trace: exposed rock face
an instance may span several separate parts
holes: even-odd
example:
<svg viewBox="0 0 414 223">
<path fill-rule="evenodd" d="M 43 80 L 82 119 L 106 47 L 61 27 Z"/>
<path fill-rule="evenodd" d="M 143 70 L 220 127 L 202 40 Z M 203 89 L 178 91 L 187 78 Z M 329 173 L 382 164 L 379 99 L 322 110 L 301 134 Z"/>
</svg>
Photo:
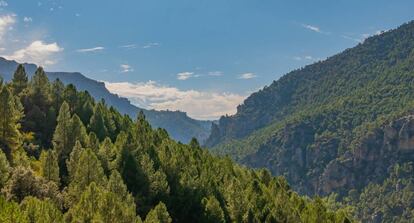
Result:
<svg viewBox="0 0 414 223">
<path fill-rule="evenodd" d="M 265 167 L 269 169 L 276 175 L 284 175 L 295 189 L 305 194 L 319 194 L 324 195 L 334 192 L 342 194 L 352 189 L 362 188 L 371 182 L 381 182 L 388 174 L 390 166 L 414 158 L 414 115 L 408 115 L 375 130 L 359 140 L 354 150 L 349 150 L 343 153 L 338 152 L 340 140 L 333 137 L 315 137 L 315 132 L 311 126 L 306 124 L 289 125 L 275 138 L 262 146 L 257 153 L 247 156 L 242 162 L 254 167 Z"/>
<path fill-rule="evenodd" d="M 414 116 L 410 115 L 399 119 L 381 128 L 377 129 L 371 134 L 360 140 L 358 147 L 353 151 L 348 152 L 338 158 L 331 161 L 326 167 L 319 180 L 318 194 L 327 194 L 333 192 L 343 192 L 350 189 L 359 188 L 366 185 L 370 182 L 378 182 L 382 181 L 384 177 L 388 175 L 389 169 L 392 165 L 414 158 Z"/>
</svg>

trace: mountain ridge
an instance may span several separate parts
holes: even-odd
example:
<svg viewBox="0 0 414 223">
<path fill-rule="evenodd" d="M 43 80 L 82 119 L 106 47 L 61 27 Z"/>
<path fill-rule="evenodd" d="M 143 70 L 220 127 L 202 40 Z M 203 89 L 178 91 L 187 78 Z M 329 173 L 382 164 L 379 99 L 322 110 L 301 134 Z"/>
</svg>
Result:
<svg viewBox="0 0 414 223">
<path fill-rule="evenodd" d="M 363 200 L 367 197 L 359 197 L 369 184 L 381 184 L 395 166 L 408 164 L 414 161 L 414 144 L 407 143 L 414 141 L 414 137 L 411 116 L 414 110 L 414 22 L 409 22 L 397 28 L 369 38 L 355 47 L 346 50 L 325 60 L 288 73 L 270 85 L 248 97 L 235 115 L 221 118 L 218 125 L 213 125 L 212 132 L 206 144 L 212 151 L 222 155 L 229 155 L 243 164 L 255 168 L 267 168 L 275 175 L 283 175 L 294 188 L 302 193 L 310 195 L 327 195 L 335 192 L 343 199 Z M 401 150 L 401 145 L 408 145 L 408 149 Z M 405 177 L 397 180 L 406 181 L 412 178 Z M 390 131 L 396 133 L 390 137 Z"/>
<path fill-rule="evenodd" d="M 107 90 L 103 82 L 97 81 L 87 77 L 79 72 L 47 72 L 48 77 L 52 81 L 59 78 L 64 84 L 73 84 L 78 90 L 87 91 L 98 101 L 104 99 L 108 105 L 116 107 L 121 113 L 129 115 L 131 117 L 135 117 L 138 112 L 142 110 L 153 127 L 157 128 L 159 127 L 164 128 L 171 134 L 172 138 L 186 143 L 190 141 L 193 137 L 197 138 L 200 142 L 204 142 L 207 137 L 208 137 L 212 121 L 202 121 L 193 119 L 187 116 L 186 112 L 176 111 L 160 111 L 143 109 L 131 104 L 129 100 Z M 0 57 L 0 75 L 3 75 L 6 81 L 10 81 L 19 63 L 15 61 L 11 61 L 4 58 Z M 25 70 L 30 78 L 32 76 L 37 68 L 37 65 L 28 63 L 24 63 Z"/>
</svg>

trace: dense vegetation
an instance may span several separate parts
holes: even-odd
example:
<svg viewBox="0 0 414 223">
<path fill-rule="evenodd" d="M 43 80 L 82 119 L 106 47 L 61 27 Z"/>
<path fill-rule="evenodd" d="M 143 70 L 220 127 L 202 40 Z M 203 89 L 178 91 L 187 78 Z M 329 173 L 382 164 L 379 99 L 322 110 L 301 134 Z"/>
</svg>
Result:
<svg viewBox="0 0 414 223">
<path fill-rule="evenodd" d="M 272 177 L 267 170 L 251 170 L 235 164 L 228 158 L 220 158 L 210 155 L 208 151 L 201 149 L 199 143 L 194 139 L 187 145 L 175 142 L 164 129 L 152 129 L 141 111 L 134 122 L 128 115 L 122 115 L 112 107 L 107 107 L 104 101 L 97 102 L 86 92 L 78 92 L 73 85 L 65 85 L 59 80 L 50 83 L 43 69 L 39 68 L 29 82 L 23 66 L 19 66 L 10 83 L 0 83 L 0 222 L 143 222 L 327 222 L 348 222 L 348 208 L 338 209 L 331 208 L 327 201 L 319 198 L 312 199 L 300 196 L 290 189 L 283 177 Z"/>
<path fill-rule="evenodd" d="M 165 111 L 147 110 L 139 108 L 131 104 L 129 100 L 112 93 L 107 90 L 104 83 L 91 79 L 78 72 L 71 73 L 67 72 L 46 72 L 49 79 L 53 80 L 58 79 L 65 84 L 72 84 L 79 90 L 86 91 L 97 100 L 104 99 L 106 104 L 115 108 L 122 114 L 126 114 L 133 118 L 140 110 L 144 111 L 147 121 L 149 121 L 153 127 L 166 129 L 171 137 L 176 140 L 187 143 L 195 136 L 200 142 L 204 142 L 209 135 L 211 127 L 211 122 L 195 120 L 187 116 L 186 113 L 178 111 Z M 12 80 L 14 72 L 19 64 L 14 61 L 10 61 L 0 57 L 0 74 L 2 74 L 5 81 L 10 81 Z M 23 64 L 27 74 L 30 78 L 34 74 L 37 68 L 36 64 Z"/>
<path fill-rule="evenodd" d="M 284 175 L 293 188 L 308 195 L 320 194 L 324 195 L 334 192 L 339 194 L 339 198 L 366 196 L 357 206 L 361 208 L 379 204 L 381 201 L 368 200 L 367 191 L 377 187 L 376 192 L 385 191 L 379 187 L 390 187 L 390 182 L 386 180 L 394 166 L 413 160 L 414 143 L 402 148 L 402 143 L 413 141 L 412 121 L 403 122 L 403 126 L 390 128 L 397 134 L 393 139 L 383 143 L 389 124 L 414 112 L 414 21 L 397 28 L 369 38 L 357 46 L 324 60 L 287 74 L 267 87 L 251 95 L 238 109 L 237 115 L 220 118 L 219 125 L 214 126 L 207 144 L 216 153 L 230 156 L 242 163 L 252 167 L 266 167 L 275 175 Z M 369 211 L 357 215 L 363 219 L 370 217 L 389 222 L 392 216 L 396 217 L 403 214 L 400 210 L 387 210 L 383 204 L 377 206 L 377 213 Z M 409 213 L 414 201 L 406 192 L 404 197 Z M 400 176 L 399 180 L 405 182 L 408 176 Z M 397 196 L 383 192 L 381 196 Z M 410 185 L 406 190 L 413 192 Z M 399 202 L 393 198 L 389 202 Z M 369 186 L 370 182 L 378 186 Z M 406 220 L 410 215 L 404 214 Z"/>
</svg>

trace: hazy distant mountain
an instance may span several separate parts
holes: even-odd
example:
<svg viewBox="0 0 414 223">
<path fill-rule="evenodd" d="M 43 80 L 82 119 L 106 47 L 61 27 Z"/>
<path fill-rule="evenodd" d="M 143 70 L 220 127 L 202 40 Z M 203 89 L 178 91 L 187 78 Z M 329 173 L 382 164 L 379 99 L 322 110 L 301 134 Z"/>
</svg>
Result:
<svg viewBox="0 0 414 223">
<path fill-rule="evenodd" d="M 139 108 L 131 104 L 129 100 L 121 97 L 108 91 L 103 83 L 86 77 L 82 74 L 77 72 L 72 73 L 66 72 L 48 72 L 48 78 L 52 81 L 58 78 L 65 84 L 74 84 L 78 90 L 84 90 L 89 92 L 96 100 L 104 99 L 107 104 L 116 108 L 122 113 L 127 114 L 134 118 L 139 110 L 144 110 L 145 115 L 153 127 L 160 127 L 166 129 L 173 138 L 182 142 L 186 143 L 190 141 L 192 137 L 196 137 L 201 143 L 209 136 L 212 122 L 195 120 L 187 116 L 186 113 L 178 111 L 163 111 L 147 110 Z M 7 81 L 11 80 L 13 74 L 17 67 L 18 63 L 14 61 L 7 60 L 0 57 L 0 75 Z M 33 75 L 37 67 L 35 64 L 24 64 L 27 73 L 29 77 Z"/>
</svg>

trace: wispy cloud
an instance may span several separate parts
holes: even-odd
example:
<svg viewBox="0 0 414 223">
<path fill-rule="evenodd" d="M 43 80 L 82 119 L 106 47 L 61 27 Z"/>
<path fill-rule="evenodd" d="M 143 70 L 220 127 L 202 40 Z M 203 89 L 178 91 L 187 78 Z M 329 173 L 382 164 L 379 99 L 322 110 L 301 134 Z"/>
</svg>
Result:
<svg viewBox="0 0 414 223">
<path fill-rule="evenodd" d="M 318 57 L 314 57 L 309 55 L 304 55 L 306 56 L 297 56 L 293 57 L 294 60 L 301 61 L 317 61 L 322 59 Z"/>
<path fill-rule="evenodd" d="M 22 63 L 25 62 L 35 63 L 39 65 L 45 66 L 55 64 L 56 60 L 54 59 L 54 55 L 59 52 L 64 50 L 56 43 L 45 43 L 42 41 L 38 40 L 33 42 L 25 48 L 17 50 L 10 55 L 2 55 L 7 59 L 11 60 L 15 60 Z"/>
<path fill-rule="evenodd" d="M 156 47 L 160 46 L 160 44 L 156 42 L 152 43 L 149 43 L 141 47 L 145 49 L 149 48 Z"/>
<path fill-rule="evenodd" d="M 132 103 L 142 108 L 161 110 L 178 110 L 187 112 L 189 116 L 197 119 L 208 120 L 217 119 L 221 116 L 227 114 L 234 114 L 238 105 L 242 103 L 245 98 L 245 96 L 233 93 L 210 92 L 206 91 L 188 90 L 181 90 L 174 87 L 164 86 L 152 81 L 136 83 L 121 82 L 115 83 L 105 82 L 106 88 L 110 91 L 119 95 L 130 99 Z"/>
<path fill-rule="evenodd" d="M 126 64 L 121 64 L 120 66 L 122 74 L 123 73 L 133 72 L 134 70 L 130 65 Z"/>
<path fill-rule="evenodd" d="M 24 22 L 28 23 L 33 21 L 34 20 L 30 17 L 24 17 L 23 20 Z"/>
<path fill-rule="evenodd" d="M 192 77 L 194 77 L 194 72 L 183 72 L 179 73 L 176 75 L 178 80 L 186 80 Z"/>
<path fill-rule="evenodd" d="M 307 29 L 311 31 L 323 34 L 329 34 L 331 33 L 321 30 L 321 28 L 317 26 L 308 24 L 301 24 L 303 28 Z"/>
<path fill-rule="evenodd" d="M 0 40 L 2 39 L 5 34 L 6 34 L 8 30 L 12 29 L 12 25 L 15 24 L 16 20 L 15 17 L 17 17 L 13 14 L 9 14 L 9 15 L 0 16 Z"/>
<path fill-rule="evenodd" d="M 80 49 L 76 50 L 76 51 L 81 53 L 92 52 L 96 52 L 103 51 L 105 48 L 101 46 L 97 46 L 99 47 L 88 48 Z"/>
<path fill-rule="evenodd" d="M 138 45 L 136 44 L 129 44 L 125 45 L 119 46 L 119 48 L 130 49 L 134 49 L 138 47 Z"/>
<path fill-rule="evenodd" d="M 257 75 L 253 73 L 244 73 L 240 75 L 239 75 L 238 79 L 252 79 L 257 77 Z"/>
<path fill-rule="evenodd" d="M 213 76 L 218 77 L 219 76 L 223 76 L 223 72 L 221 71 L 211 71 L 210 73 L 209 71 L 207 75 L 209 76 Z"/>
</svg>

